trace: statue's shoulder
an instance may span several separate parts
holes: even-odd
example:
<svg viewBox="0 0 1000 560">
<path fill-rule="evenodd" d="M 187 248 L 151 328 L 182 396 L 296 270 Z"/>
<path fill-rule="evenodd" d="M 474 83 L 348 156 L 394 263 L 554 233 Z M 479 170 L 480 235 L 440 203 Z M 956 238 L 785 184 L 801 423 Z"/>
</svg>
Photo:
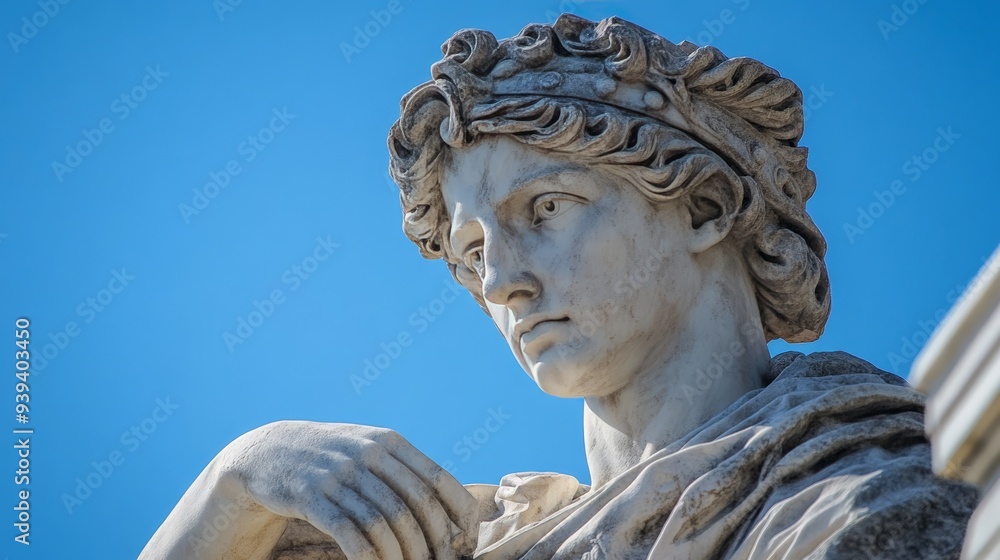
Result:
<svg viewBox="0 0 1000 560">
<path fill-rule="evenodd" d="M 962 482 L 940 478 L 931 469 L 928 444 L 903 444 L 896 446 L 888 444 L 848 450 L 821 469 L 778 485 L 734 545 L 732 557 L 749 559 L 780 557 L 833 560 L 862 558 L 883 559 L 958 559 L 969 519 L 979 500 L 978 490 Z"/>
<path fill-rule="evenodd" d="M 733 558 L 770 558 L 773 554 L 785 557 L 834 559 L 863 558 L 958 558 L 967 524 L 979 498 L 977 490 L 967 484 L 938 477 L 931 468 L 930 446 L 923 431 L 923 396 L 902 379 L 844 351 L 804 354 L 790 352 L 773 357 L 765 388 L 754 396 L 762 410 L 777 398 L 802 399 L 762 421 L 784 420 L 789 429 L 783 437 L 784 457 L 780 460 L 791 466 L 733 545 Z"/>
<path fill-rule="evenodd" d="M 886 384 L 909 387 L 908 383 L 898 375 L 882 370 L 866 360 L 844 351 L 829 351 L 806 354 L 790 351 L 772 357 L 769 369 L 763 381 L 768 384 L 779 379 L 798 378 L 836 378 L 849 383 L 852 379 L 839 377 L 847 375 L 869 375 L 877 377 Z"/>
</svg>

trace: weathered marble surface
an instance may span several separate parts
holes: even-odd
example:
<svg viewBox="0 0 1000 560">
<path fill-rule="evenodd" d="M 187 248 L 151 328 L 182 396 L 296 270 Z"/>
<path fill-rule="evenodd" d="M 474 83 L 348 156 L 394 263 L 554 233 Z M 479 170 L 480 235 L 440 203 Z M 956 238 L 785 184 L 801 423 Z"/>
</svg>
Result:
<svg viewBox="0 0 1000 560">
<path fill-rule="evenodd" d="M 429 80 L 406 95 L 389 137 L 390 172 L 400 186 L 405 232 L 427 258 L 441 258 L 493 321 L 524 372 L 544 391 L 557 397 L 581 397 L 591 487 L 554 473 L 516 473 L 497 486 L 461 484 L 393 430 L 348 424 L 280 421 L 252 431 L 227 446 L 201 474 L 148 544 L 142 559 L 284 559 L 476 559 L 809 558 L 955 558 L 976 496 L 974 488 L 934 477 L 923 429 L 923 398 L 898 379 L 844 353 L 769 356 L 767 340 L 810 341 L 821 335 L 831 307 L 825 241 L 804 207 L 817 185 L 799 141 L 803 130 L 802 94 L 794 84 L 755 59 L 727 58 L 715 48 L 674 43 L 616 17 L 597 23 L 565 14 L 553 25 L 530 25 L 518 36 L 501 42 L 484 30 L 461 30 L 447 42 Z M 244 504 L 225 529 L 206 537 L 206 525 L 235 504 Z"/>
<path fill-rule="evenodd" d="M 973 487 L 935 477 L 931 469 L 929 447 L 923 432 L 923 397 L 899 378 L 845 353 L 783 354 L 772 360 L 765 388 L 749 393 L 712 420 L 594 491 L 572 477 L 555 473 L 519 473 L 506 476 L 499 486 L 470 485 L 481 504 L 477 560 L 596 558 L 718 558 L 755 560 L 820 558 L 869 559 L 958 558 L 964 528 L 979 496 Z M 327 538 L 315 531 L 307 546 L 290 543 L 275 557 L 284 560 L 341 559 Z M 330 548 L 324 555 L 315 554 L 325 541 Z"/>
</svg>

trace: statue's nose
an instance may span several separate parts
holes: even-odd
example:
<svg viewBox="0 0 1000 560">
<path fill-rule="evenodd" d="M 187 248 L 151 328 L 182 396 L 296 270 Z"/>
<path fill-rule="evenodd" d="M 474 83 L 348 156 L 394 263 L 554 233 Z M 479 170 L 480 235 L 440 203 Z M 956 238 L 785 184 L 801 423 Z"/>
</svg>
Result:
<svg viewBox="0 0 1000 560">
<path fill-rule="evenodd" d="M 483 297 L 494 304 L 506 306 L 521 297 L 527 300 L 536 298 L 541 293 L 541 285 L 537 277 L 531 271 L 522 252 L 511 246 L 509 238 L 488 235 L 483 250 L 484 277 L 483 282 Z"/>
</svg>

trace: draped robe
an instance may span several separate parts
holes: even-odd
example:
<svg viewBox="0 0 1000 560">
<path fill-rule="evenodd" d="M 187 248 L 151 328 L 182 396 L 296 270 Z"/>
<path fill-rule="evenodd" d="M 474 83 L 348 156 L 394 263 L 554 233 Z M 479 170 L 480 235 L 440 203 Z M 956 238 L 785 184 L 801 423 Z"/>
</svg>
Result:
<svg viewBox="0 0 1000 560">
<path fill-rule="evenodd" d="M 978 492 L 968 485 L 940 478 L 933 474 L 923 422 L 924 397 L 899 378 L 843 352 L 804 355 L 790 352 L 773 357 L 763 388 L 750 392 L 686 436 L 638 463 L 599 488 L 591 489 L 570 476 L 553 473 L 518 473 L 505 476 L 499 485 L 467 485 L 480 504 L 479 538 L 475 560 L 790 559 L 958 559 L 968 520 L 978 500 Z M 329 556 L 298 556 L 295 550 L 321 546 L 299 535 L 293 544 L 283 537 L 273 557 L 280 560 L 339 558 L 333 545 Z"/>
</svg>

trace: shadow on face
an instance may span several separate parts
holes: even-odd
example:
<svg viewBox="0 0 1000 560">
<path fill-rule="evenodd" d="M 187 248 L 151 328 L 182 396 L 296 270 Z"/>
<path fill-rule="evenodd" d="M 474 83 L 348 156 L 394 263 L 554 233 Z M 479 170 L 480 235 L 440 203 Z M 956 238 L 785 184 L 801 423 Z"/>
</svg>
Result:
<svg viewBox="0 0 1000 560">
<path fill-rule="evenodd" d="M 638 371 L 654 365 L 679 342 L 676 335 L 691 315 L 703 275 L 691 249 L 696 238 L 685 206 L 681 201 L 652 202 L 635 187 L 601 166 L 586 166 L 525 145 L 506 137 L 494 137 L 451 152 L 442 174 L 442 192 L 451 222 L 450 245 L 461 263 L 458 277 L 468 289 L 481 295 L 490 314 L 520 364 L 545 392 L 562 397 L 603 396 L 623 388 Z"/>
</svg>

